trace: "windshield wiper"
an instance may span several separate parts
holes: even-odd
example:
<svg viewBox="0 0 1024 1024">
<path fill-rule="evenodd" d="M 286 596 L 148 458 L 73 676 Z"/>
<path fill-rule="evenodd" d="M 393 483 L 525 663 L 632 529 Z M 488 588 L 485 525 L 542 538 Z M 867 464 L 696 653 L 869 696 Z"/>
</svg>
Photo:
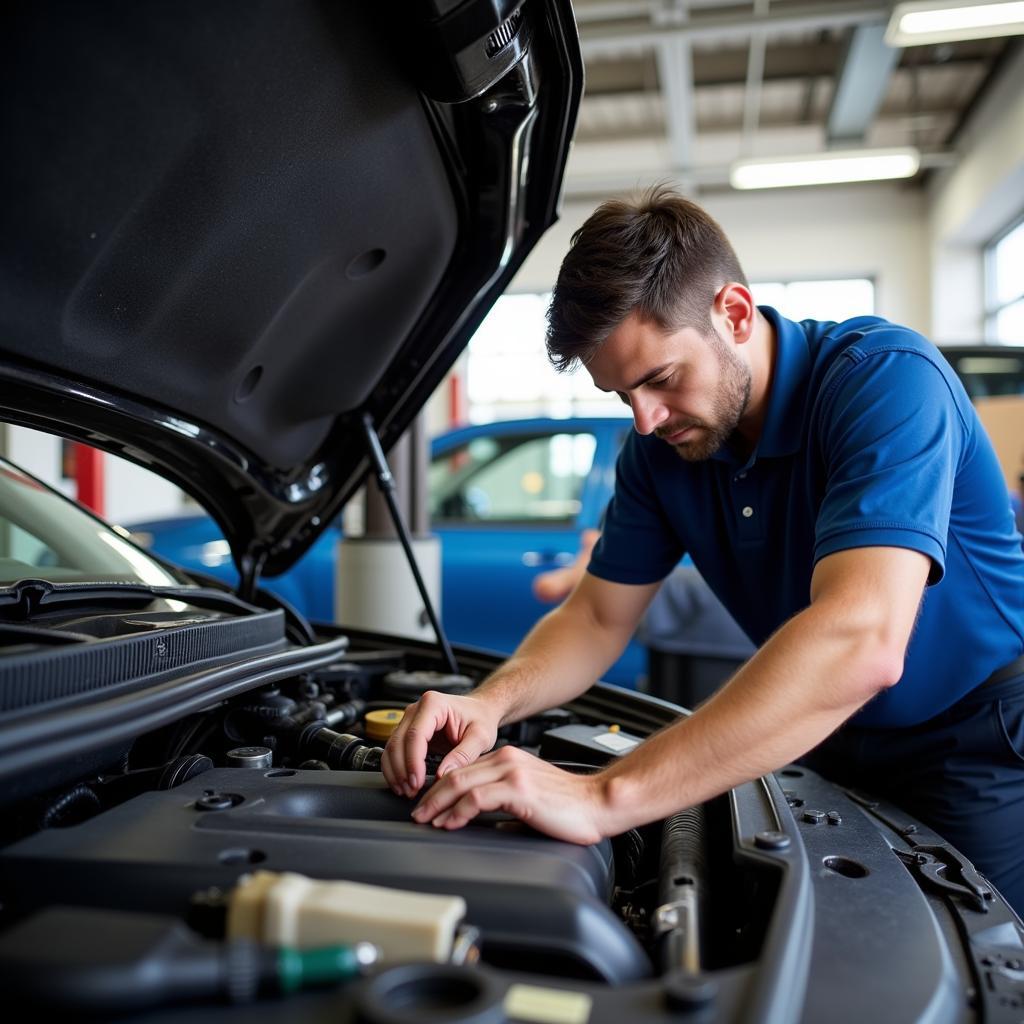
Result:
<svg viewBox="0 0 1024 1024">
<path fill-rule="evenodd" d="M 198 608 L 248 615 L 261 611 L 232 594 L 208 588 L 167 587 L 130 583 L 94 583 L 56 584 L 40 579 L 24 579 L 9 587 L 0 589 L 0 619 L 24 622 L 45 611 L 79 605 L 106 605 L 157 600 L 176 600 Z"/>
</svg>

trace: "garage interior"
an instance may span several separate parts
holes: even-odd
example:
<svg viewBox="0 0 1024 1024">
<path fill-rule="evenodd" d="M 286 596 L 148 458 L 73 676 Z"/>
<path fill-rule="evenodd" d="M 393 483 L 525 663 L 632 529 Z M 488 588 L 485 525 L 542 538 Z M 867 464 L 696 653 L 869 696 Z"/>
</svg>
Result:
<svg viewBox="0 0 1024 1024">
<path fill-rule="evenodd" d="M 542 344 L 544 306 L 572 234 L 601 200 L 665 181 L 705 206 L 729 234 L 760 300 L 779 305 L 790 316 L 822 316 L 822 308 L 875 313 L 918 330 L 939 344 L 1024 344 L 1024 286 L 1018 270 L 1008 292 L 996 293 L 997 258 L 1004 269 L 1017 258 L 1024 205 L 1024 43 L 1020 34 L 999 34 L 905 46 L 888 45 L 891 3 L 866 0 L 752 0 L 578 0 L 574 7 L 586 68 L 586 84 L 564 186 L 560 221 L 540 242 L 421 417 L 413 442 L 404 441 L 390 456 L 403 486 L 403 507 L 417 534 L 426 533 L 425 454 L 428 438 L 459 424 L 538 416 L 620 415 L 624 409 L 593 390 L 585 374 L 559 379 L 546 365 Z M 6 426 L 0 448 L 12 460 L 130 530 L 135 523 L 196 511 L 190 497 L 137 465 L 19 427 Z M 907 178 L 785 188 L 737 189 L 729 180 L 737 161 L 888 152 L 912 152 L 918 168 Z M 394 537 L 381 503 L 372 495 L 352 502 L 345 519 L 346 533 Z M 413 634 L 431 636 L 410 580 L 407 585 Z M 225 543 L 208 552 L 208 567 L 231 562 Z M 1018 420 L 996 424 L 1011 450 Z M 438 574 L 441 560 L 427 545 L 420 551 Z M 555 564 L 569 561 L 576 548 L 566 541 Z"/>
<path fill-rule="evenodd" d="M 1024 3 L 1001 0 L 383 0 L 367 5 L 275 0 L 85 4 L 31 0 L 9 22 L 8 196 L 16 196 L 3 266 L 5 420 L 0 426 L 0 811 L 0 991 L 13 1020 L 23 1004 L 80 1019 L 610 1024 L 664 1021 L 1024 1023 L 1024 22 Z M 665 185 L 705 208 L 735 248 L 750 290 L 706 279 L 706 321 L 619 320 L 569 373 L 556 373 L 546 349 L 549 309 L 563 259 L 600 203 Z M 602 247 L 578 283 L 613 264 Z"/>
</svg>

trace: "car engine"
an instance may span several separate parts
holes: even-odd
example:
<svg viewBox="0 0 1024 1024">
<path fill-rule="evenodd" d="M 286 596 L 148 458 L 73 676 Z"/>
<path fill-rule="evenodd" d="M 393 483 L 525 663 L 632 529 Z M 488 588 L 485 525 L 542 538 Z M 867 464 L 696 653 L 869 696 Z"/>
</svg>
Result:
<svg viewBox="0 0 1024 1024">
<path fill-rule="evenodd" d="M 261 676 L 253 665 L 235 694 L 214 701 L 206 689 L 194 709 L 121 741 L 55 767 L 51 753 L 9 793 L 1 862 L 0 980 L 15 1002 L 107 1016 L 199 1000 L 251 1020 L 274 1020 L 293 1001 L 259 1000 L 256 962 L 236 963 L 243 948 L 238 916 L 269 920 L 270 909 L 252 910 L 250 893 L 276 887 L 294 903 L 262 945 L 309 947 L 327 919 L 353 950 L 380 935 L 369 973 L 343 1001 L 364 1021 L 465 1020 L 464 1002 L 506 1005 L 509 976 L 560 991 L 606 993 L 591 1021 L 626 1019 L 643 996 L 654 1014 L 713 1011 L 714 1019 L 741 1019 L 751 999 L 756 1019 L 820 1019 L 835 985 L 851 985 L 886 950 L 917 965 L 912 979 L 885 974 L 886 999 L 903 1005 L 909 1020 L 969 965 L 952 965 L 921 892 L 923 876 L 893 853 L 898 817 L 879 828 L 864 816 L 897 813 L 869 806 L 799 767 L 588 848 L 556 841 L 503 814 L 490 814 L 453 833 L 417 824 L 409 818 L 413 803 L 390 792 L 379 769 L 383 745 L 407 705 L 428 689 L 467 693 L 497 661 L 465 650 L 453 675 L 428 644 L 341 632 L 298 653 L 302 667 Z M 599 685 L 569 704 L 502 729 L 498 744 L 514 744 L 570 771 L 589 773 L 684 713 L 669 703 Z M 984 886 L 972 893 L 971 865 L 950 858 L 932 877 L 945 896 L 985 904 Z M 413 957 L 422 900 L 442 901 L 445 914 L 430 924 L 434 953 Z M 815 972 L 794 989 L 788 958 Z M 1000 906 L 1003 932 L 988 939 L 1021 941 Z M 876 900 L 882 890 L 900 913 L 886 918 Z M 49 715 L 49 744 L 58 743 L 59 716 Z M 867 933 L 881 941 L 874 953 L 863 946 Z"/>
</svg>

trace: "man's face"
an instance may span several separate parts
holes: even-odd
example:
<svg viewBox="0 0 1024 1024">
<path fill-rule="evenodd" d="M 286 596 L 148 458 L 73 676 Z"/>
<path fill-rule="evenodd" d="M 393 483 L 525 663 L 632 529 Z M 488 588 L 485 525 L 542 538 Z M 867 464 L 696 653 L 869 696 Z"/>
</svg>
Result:
<svg viewBox="0 0 1024 1024">
<path fill-rule="evenodd" d="M 586 366 L 598 389 L 615 392 L 632 410 L 635 427 L 640 434 L 654 434 L 668 443 L 687 461 L 703 461 L 719 450 L 736 430 L 750 403 L 751 370 L 732 345 L 717 334 L 704 335 L 692 327 L 668 334 L 655 324 L 641 320 L 633 313 L 606 340 Z"/>
</svg>

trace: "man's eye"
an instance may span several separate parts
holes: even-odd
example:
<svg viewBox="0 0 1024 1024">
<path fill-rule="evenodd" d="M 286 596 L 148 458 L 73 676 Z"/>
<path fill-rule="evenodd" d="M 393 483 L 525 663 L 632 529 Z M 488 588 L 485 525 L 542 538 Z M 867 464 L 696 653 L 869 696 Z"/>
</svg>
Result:
<svg viewBox="0 0 1024 1024">
<path fill-rule="evenodd" d="M 671 379 L 671 374 L 662 378 L 655 380 L 649 382 L 650 386 L 655 387 L 659 387 L 668 384 Z"/>
</svg>

